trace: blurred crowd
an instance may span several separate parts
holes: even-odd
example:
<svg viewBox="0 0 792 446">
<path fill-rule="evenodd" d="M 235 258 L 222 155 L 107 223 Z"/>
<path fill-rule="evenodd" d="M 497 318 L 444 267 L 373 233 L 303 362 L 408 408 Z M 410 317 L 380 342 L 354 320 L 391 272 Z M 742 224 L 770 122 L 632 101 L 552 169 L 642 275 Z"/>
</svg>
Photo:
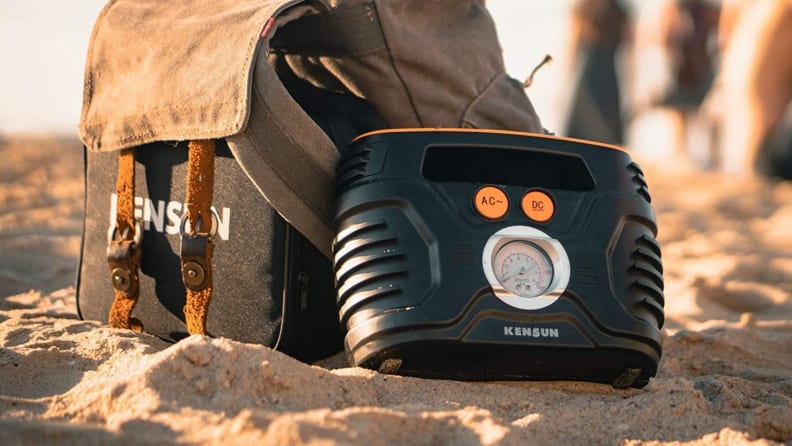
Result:
<svg viewBox="0 0 792 446">
<path fill-rule="evenodd" d="M 759 175 L 792 179 L 792 29 L 792 0 L 654 0 L 650 2 L 630 2 L 623 0 L 577 0 L 572 10 L 570 60 L 574 61 L 575 85 L 563 134 L 567 136 L 623 144 L 629 127 L 647 115 L 662 116 L 673 148 L 668 153 L 672 161 L 692 162 L 735 175 Z"/>
</svg>

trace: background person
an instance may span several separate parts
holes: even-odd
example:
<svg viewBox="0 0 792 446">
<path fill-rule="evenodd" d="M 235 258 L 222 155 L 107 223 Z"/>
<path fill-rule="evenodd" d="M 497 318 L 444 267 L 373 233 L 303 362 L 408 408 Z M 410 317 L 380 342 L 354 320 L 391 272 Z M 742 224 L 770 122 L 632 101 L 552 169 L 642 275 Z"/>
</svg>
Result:
<svg viewBox="0 0 792 446">
<path fill-rule="evenodd" d="M 622 99 L 619 70 L 619 53 L 630 39 L 630 17 L 628 8 L 619 0 L 580 0 L 573 6 L 571 32 L 572 48 L 570 52 L 574 67 L 577 72 L 575 89 L 573 93 L 564 135 L 571 137 L 616 144 L 620 144 L 624 141 Z"/>
<path fill-rule="evenodd" d="M 720 166 L 723 171 L 735 175 L 750 176 L 757 173 L 756 167 L 761 148 L 781 124 L 792 97 L 792 0 L 725 0 L 720 24 L 720 43 L 723 54 L 721 67 L 717 80 L 717 89 L 708 100 L 708 111 L 719 123 L 719 146 Z"/>
</svg>

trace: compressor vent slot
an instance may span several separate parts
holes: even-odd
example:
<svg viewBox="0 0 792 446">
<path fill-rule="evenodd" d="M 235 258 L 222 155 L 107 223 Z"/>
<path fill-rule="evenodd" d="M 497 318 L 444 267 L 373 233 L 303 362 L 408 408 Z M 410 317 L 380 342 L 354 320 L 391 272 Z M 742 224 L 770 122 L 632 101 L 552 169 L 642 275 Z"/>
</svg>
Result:
<svg viewBox="0 0 792 446">
<path fill-rule="evenodd" d="M 642 262 L 650 264 L 652 267 L 661 273 L 663 272 L 663 268 L 661 258 L 652 250 L 643 247 L 639 247 L 633 254 L 633 259 L 637 262 Z"/>
<path fill-rule="evenodd" d="M 645 179 L 644 173 L 640 167 L 636 162 L 632 162 L 628 165 L 628 169 L 633 173 L 632 180 L 637 186 L 635 192 L 648 202 L 651 203 L 651 196 L 648 189 L 648 184 Z"/>
<path fill-rule="evenodd" d="M 337 190 L 342 190 L 352 183 L 362 178 L 366 175 L 366 167 L 371 158 L 372 153 L 372 149 L 364 149 L 353 153 L 343 158 L 339 163 L 337 169 L 336 186 Z"/>
<path fill-rule="evenodd" d="M 341 318 L 344 322 L 363 305 L 367 305 L 384 297 L 394 297 L 402 294 L 402 286 L 408 274 L 407 257 L 396 236 L 384 221 L 376 221 L 352 226 L 341 232 L 335 246 L 335 266 L 336 284 Z"/>
<path fill-rule="evenodd" d="M 637 248 L 632 255 L 633 264 L 628 274 L 634 279 L 631 286 L 631 291 L 638 299 L 637 304 L 650 312 L 656 319 L 660 328 L 664 323 L 664 283 L 663 279 L 660 246 L 651 236 L 643 235 L 636 240 Z"/>
<path fill-rule="evenodd" d="M 643 247 L 651 251 L 656 257 L 659 262 L 662 256 L 660 244 L 656 240 L 655 238 L 646 235 L 642 235 L 636 242 L 640 247 Z"/>
</svg>

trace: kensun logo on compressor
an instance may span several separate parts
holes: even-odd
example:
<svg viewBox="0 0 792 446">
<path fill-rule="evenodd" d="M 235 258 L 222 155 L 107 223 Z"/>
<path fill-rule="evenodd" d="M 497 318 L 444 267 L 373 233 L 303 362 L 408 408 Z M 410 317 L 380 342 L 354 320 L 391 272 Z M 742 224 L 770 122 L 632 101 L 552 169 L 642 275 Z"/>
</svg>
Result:
<svg viewBox="0 0 792 446">
<path fill-rule="evenodd" d="M 541 328 L 531 327 L 509 326 L 503 326 L 504 330 L 503 334 L 506 336 L 523 337 L 546 338 L 559 338 L 559 329 L 555 328 Z"/>
<path fill-rule="evenodd" d="M 134 196 L 134 218 L 143 222 L 143 229 L 174 235 L 179 233 L 180 225 L 185 206 L 179 201 L 170 201 L 166 202 L 161 200 L 154 201 L 145 197 Z M 223 240 L 229 240 L 231 208 L 223 207 L 220 212 L 213 205 L 212 210 L 217 219 L 217 235 Z M 111 225 L 115 224 L 117 205 L 117 194 L 111 194 L 111 205 L 109 217 Z"/>
</svg>

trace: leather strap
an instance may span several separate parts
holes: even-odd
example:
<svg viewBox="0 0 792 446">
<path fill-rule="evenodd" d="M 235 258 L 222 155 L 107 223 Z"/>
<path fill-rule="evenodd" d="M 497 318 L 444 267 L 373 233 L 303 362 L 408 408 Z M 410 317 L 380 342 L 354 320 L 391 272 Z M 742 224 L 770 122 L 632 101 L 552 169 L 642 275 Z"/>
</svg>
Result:
<svg viewBox="0 0 792 446">
<path fill-rule="evenodd" d="M 212 276 L 211 259 L 213 252 L 213 240 L 217 223 L 211 209 L 214 177 L 215 140 L 189 141 L 187 184 L 185 203 L 186 208 L 181 225 L 181 260 L 182 278 L 186 288 L 186 304 L 183 310 L 189 334 L 206 334 L 206 319 L 212 292 Z M 114 297 L 109 316 L 109 326 L 143 331 L 142 322 L 130 316 L 139 298 L 139 269 L 142 255 L 141 246 L 142 229 L 134 217 L 135 163 L 134 148 L 120 151 L 117 188 L 116 222 L 110 229 L 107 256 L 114 288 Z"/>
<path fill-rule="evenodd" d="M 135 154 L 134 149 L 126 149 L 119 152 L 119 169 L 116 188 L 117 194 L 116 225 L 119 232 L 122 233 L 128 229 L 130 230 L 134 229 L 134 203 L 135 181 Z"/>
<path fill-rule="evenodd" d="M 140 321 L 131 317 L 132 311 L 137 302 L 139 295 L 139 268 L 141 257 L 140 243 L 142 235 L 142 229 L 136 223 L 134 217 L 135 159 L 134 149 L 126 149 L 119 153 L 118 176 L 116 190 L 117 200 L 115 225 L 110 228 L 107 252 L 107 257 L 114 289 L 114 298 L 109 315 L 109 326 L 116 328 L 132 329 L 136 331 L 142 331 L 143 327 Z"/>
<path fill-rule="evenodd" d="M 182 233 L 180 258 L 181 256 L 182 277 L 187 293 L 184 311 L 187 328 L 190 334 L 206 334 L 206 320 L 212 292 L 212 276 L 211 259 L 213 252 L 213 239 L 217 223 L 211 211 L 214 175 L 215 144 L 214 140 L 189 141 L 189 150 L 186 197 L 186 212 L 182 219 L 181 233 Z"/>
</svg>

